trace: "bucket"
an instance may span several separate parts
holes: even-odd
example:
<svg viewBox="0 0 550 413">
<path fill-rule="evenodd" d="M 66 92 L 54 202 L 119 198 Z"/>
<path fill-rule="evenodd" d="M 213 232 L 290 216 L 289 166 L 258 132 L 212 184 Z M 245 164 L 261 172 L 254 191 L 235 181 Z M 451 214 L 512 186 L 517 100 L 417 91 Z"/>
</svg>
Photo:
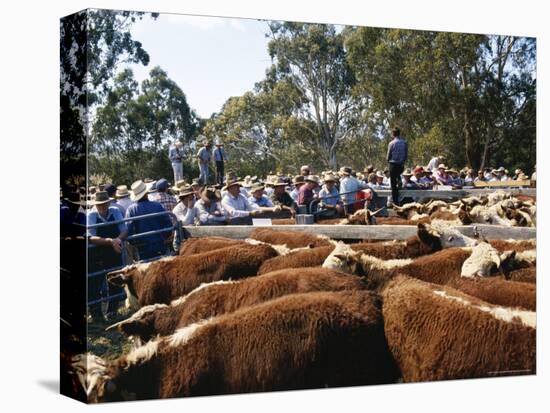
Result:
<svg viewBox="0 0 550 413">
<path fill-rule="evenodd" d="M 314 223 L 314 216 L 310 214 L 297 214 L 296 217 L 296 224 L 299 225 L 309 225 Z"/>
</svg>

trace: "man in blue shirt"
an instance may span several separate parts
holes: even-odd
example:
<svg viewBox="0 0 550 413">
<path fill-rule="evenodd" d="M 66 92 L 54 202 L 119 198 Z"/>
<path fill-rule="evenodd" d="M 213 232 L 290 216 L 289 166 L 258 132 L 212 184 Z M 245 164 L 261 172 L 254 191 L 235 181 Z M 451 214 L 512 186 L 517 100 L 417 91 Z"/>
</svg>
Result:
<svg viewBox="0 0 550 413">
<path fill-rule="evenodd" d="M 126 214 L 126 218 L 131 218 L 161 212 L 166 212 L 164 208 L 160 203 L 148 200 L 147 187 L 143 181 L 140 180 L 133 183 L 131 187 L 131 199 L 136 203 L 127 208 Z M 140 260 L 152 258 L 166 253 L 165 239 L 169 236 L 170 232 L 166 232 L 151 234 L 130 241 L 138 250 Z M 162 229 L 169 228 L 173 225 L 168 215 L 160 215 L 158 216 L 127 222 L 128 226 L 128 233 L 130 236 Z"/>
<path fill-rule="evenodd" d="M 389 169 L 393 204 L 400 205 L 398 196 L 399 196 L 398 192 L 401 185 L 401 174 L 404 169 L 404 165 L 408 157 L 408 146 L 406 141 L 401 138 L 399 129 L 395 127 L 392 131 L 393 140 L 388 144 L 387 159 L 389 163 Z"/>
<path fill-rule="evenodd" d="M 120 222 L 123 218 L 119 209 L 110 205 L 112 200 L 106 191 L 95 192 L 93 203 L 94 207 L 89 212 L 87 218 L 87 235 L 89 243 L 93 245 L 88 251 L 88 270 L 89 274 L 122 266 L 122 254 L 123 242 L 127 236 L 127 230 L 125 224 Z M 113 295 L 123 292 L 120 288 L 106 285 L 105 273 L 88 277 L 88 301 L 95 301 L 103 295 Z M 97 303 L 90 306 L 90 312 L 92 320 L 102 319 L 101 304 Z M 118 307 L 118 302 L 109 302 L 108 313 L 115 313 Z M 97 224 L 104 224 L 98 227 L 89 227 Z"/>
<path fill-rule="evenodd" d="M 321 200 L 319 204 L 320 208 L 318 212 L 318 216 L 330 218 L 342 215 L 344 211 L 339 195 L 339 191 L 336 187 L 336 179 L 334 175 L 330 174 L 326 174 L 323 179 L 324 184 L 319 193 L 319 197 Z"/>
</svg>

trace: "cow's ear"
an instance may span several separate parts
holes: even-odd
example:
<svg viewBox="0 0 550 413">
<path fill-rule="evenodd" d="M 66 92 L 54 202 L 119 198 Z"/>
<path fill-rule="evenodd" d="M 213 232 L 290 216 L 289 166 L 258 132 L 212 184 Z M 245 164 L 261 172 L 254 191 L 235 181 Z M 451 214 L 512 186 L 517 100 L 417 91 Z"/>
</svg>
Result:
<svg viewBox="0 0 550 413">
<path fill-rule="evenodd" d="M 418 226 L 417 235 L 421 241 L 430 247 L 434 251 L 442 250 L 442 246 L 440 236 L 434 231 L 427 224 L 423 223 L 419 223 Z"/>
</svg>

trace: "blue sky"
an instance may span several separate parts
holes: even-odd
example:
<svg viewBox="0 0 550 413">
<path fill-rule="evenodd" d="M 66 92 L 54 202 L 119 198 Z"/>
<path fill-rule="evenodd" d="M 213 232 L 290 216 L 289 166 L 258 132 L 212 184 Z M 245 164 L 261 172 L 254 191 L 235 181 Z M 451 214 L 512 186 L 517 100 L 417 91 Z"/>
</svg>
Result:
<svg viewBox="0 0 550 413">
<path fill-rule="evenodd" d="M 138 65 L 128 65 L 134 72 L 136 80 L 141 81 L 148 77 L 148 72 L 155 66 L 160 66 L 182 88 L 190 105 L 200 117 L 209 117 L 212 113 L 220 110 L 224 102 L 231 96 L 239 96 L 252 89 L 255 83 L 263 79 L 267 68 L 272 63 L 267 51 L 268 40 L 264 35 L 268 29 L 265 21 L 170 14 L 161 14 L 156 21 L 148 17 L 135 23 L 131 30 L 133 38 L 142 42 L 144 49 L 150 54 L 150 62 L 148 66 Z"/>
</svg>

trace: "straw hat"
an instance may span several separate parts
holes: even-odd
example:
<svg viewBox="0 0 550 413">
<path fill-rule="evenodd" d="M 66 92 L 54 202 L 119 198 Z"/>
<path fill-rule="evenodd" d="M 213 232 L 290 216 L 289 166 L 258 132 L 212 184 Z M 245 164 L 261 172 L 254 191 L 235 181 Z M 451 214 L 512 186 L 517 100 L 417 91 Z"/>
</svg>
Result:
<svg viewBox="0 0 550 413">
<path fill-rule="evenodd" d="M 348 175 L 348 176 L 351 175 L 352 171 L 353 170 L 349 167 L 341 167 L 339 171 L 339 174 Z"/>
<path fill-rule="evenodd" d="M 292 182 L 296 185 L 301 185 L 305 183 L 304 176 L 302 175 L 299 175 L 295 176 Z"/>
<path fill-rule="evenodd" d="M 130 194 L 126 185 L 118 185 L 117 188 L 116 192 L 115 197 L 119 199 L 121 198 L 125 198 L 130 196 Z"/>
<path fill-rule="evenodd" d="M 265 189 L 265 185 L 264 185 L 260 183 L 255 183 L 251 188 L 250 192 L 253 193 L 259 190 L 263 190 L 262 191 Z"/>
<path fill-rule="evenodd" d="M 95 193 L 94 198 L 90 203 L 92 205 L 98 205 L 107 203 L 111 202 L 113 199 L 112 197 L 111 199 L 106 191 L 99 191 Z"/>
<path fill-rule="evenodd" d="M 218 201 L 219 197 L 215 188 L 211 187 L 206 187 L 202 190 L 201 194 L 201 198 L 204 199 L 211 201 Z"/>
<path fill-rule="evenodd" d="M 309 175 L 303 179 L 307 182 L 312 182 L 317 184 L 318 186 L 319 184 L 319 178 L 317 176 L 313 175 Z"/>
<path fill-rule="evenodd" d="M 144 197 L 148 193 L 148 189 L 146 185 L 142 180 L 138 180 L 131 185 L 131 193 L 130 197 L 132 201 L 137 201 Z"/>
<path fill-rule="evenodd" d="M 274 186 L 286 186 L 287 184 L 283 178 L 281 177 L 274 176 L 269 182 L 267 182 L 269 185 Z"/>
<path fill-rule="evenodd" d="M 381 178 L 385 178 L 385 176 L 383 172 L 379 170 L 379 171 L 376 172 L 376 176 Z"/>
<path fill-rule="evenodd" d="M 191 185 L 183 185 L 179 187 L 178 188 L 178 197 L 182 198 L 183 197 L 194 194 L 195 193 Z"/>
<path fill-rule="evenodd" d="M 227 190 L 231 187 L 236 185 L 241 186 L 242 186 L 242 183 L 236 179 L 231 179 L 233 180 L 228 180 L 225 185 L 222 189 L 223 191 Z"/>
<path fill-rule="evenodd" d="M 406 168 L 402 174 L 403 176 L 407 176 L 411 177 L 413 174 L 409 168 L 407 168 L 407 170 Z"/>
<path fill-rule="evenodd" d="M 447 170 L 447 166 L 444 164 L 442 163 L 438 165 L 437 169 L 442 169 Z"/>
<path fill-rule="evenodd" d="M 332 182 L 336 182 L 336 179 L 334 175 L 332 174 L 327 174 L 323 177 L 323 181 L 326 182 L 330 181 Z"/>
</svg>

